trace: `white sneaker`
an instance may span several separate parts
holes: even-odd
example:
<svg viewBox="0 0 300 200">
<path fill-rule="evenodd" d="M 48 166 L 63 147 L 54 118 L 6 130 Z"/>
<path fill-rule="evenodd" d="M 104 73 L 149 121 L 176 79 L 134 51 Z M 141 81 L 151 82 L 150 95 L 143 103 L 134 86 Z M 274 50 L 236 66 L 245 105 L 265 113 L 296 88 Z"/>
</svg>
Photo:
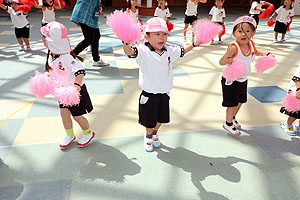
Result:
<svg viewBox="0 0 300 200">
<path fill-rule="evenodd" d="M 88 46 L 86 50 L 87 52 L 91 52 L 91 46 Z"/>
<path fill-rule="evenodd" d="M 144 147 L 147 152 L 149 152 L 153 151 L 153 139 L 148 138 L 147 139 L 146 134 L 145 132 L 144 139 Z"/>
<path fill-rule="evenodd" d="M 91 134 L 87 135 L 83 134 L 83 135 L 80 139 L 79 141 L 78 139 L 77 146 L 80 147 L 84 147 L 88 145 L 93 138 L 94 138 L 95 134 L 93 131 Z"/>
<path fill-rule="evenodd" d="M 75 136 L 71 137 L 67 135 L 64 139 L 60 144 L 59 147 L 62 149 L 67 149 L 65 148 L 69 147 L 69 145 L 77 138 Z"/>
<path fill-rule="evenodd" d="M 25 50 L 24 46 L 20 46 L 18 50 L 19 51 L 25 51 Z"/>
<path fill-rule="evenodd" d="M 185 36 L 184 38 L 184 42 L 187 42 L 187 40 Z"/>
<path fill-rule="evenodd" d="M 294 131 L 294 126 L 288 128 L 288 124 L 284 121 L 283 122 L 282 121 L 280 125 L 281 127 L 287 134 L 291 136 L 295 136 L 296 134 L 295 129 Z"/>
<path fill-rule="evenodd" d="M 225 121 L 223 124 L 223 128 L 227 131 L 233 135 L 238 136 L 240 136 L 241 133 L 234 125 L 230 126 L 227 125 Z"/>
<path fill-rule="evenodd" d="M 234 126 L 236 127 L 234 128 L 241 129 L 241 126 L 236 119 L 233 119 L 232 121 Z"/>
<path fill-rule="evenodd" d="M 160 145 L 161 144 L 159 138 L 158 139 L 158 134 L 155 135 L 154 134 L 152 140 L 153 138 L 153 146 L 156 148 L 158 148 Z"/>
<path fill-rule="evenodd" d="M 285 39 L 281 39 L 282 44 L 283 43 L 287 41 Z"/>
<path fill-rule="evenodd" d="M 27 45 L 26 50 L 27 51 L 31 51 L 32 50 L 29 45 L 28 47 Z"/>
<path fill-rule="evenodd" d="M 218 44 L 222 44 L 221 45 L 225 43 L 222 41 L 218 41 Z"/>
<path fill-rule="evenodd" d="M 96 62 L 97 61 L 93 61 L 92 64 L 92 66 L 99 67 L 108 66 L 111 64 L 104 62 L 101 58 L 100 60 Z"/>
<path fill-rule="evenodd" d="M 212 41 L 211 40 L 210 45 L 214 45 L 214 41 Z"/>
<path fill-rule="evenodd" d="M 274 42 L 277 43 L 278 43 L 278 39 L 274 39 Z"/>
</svg>

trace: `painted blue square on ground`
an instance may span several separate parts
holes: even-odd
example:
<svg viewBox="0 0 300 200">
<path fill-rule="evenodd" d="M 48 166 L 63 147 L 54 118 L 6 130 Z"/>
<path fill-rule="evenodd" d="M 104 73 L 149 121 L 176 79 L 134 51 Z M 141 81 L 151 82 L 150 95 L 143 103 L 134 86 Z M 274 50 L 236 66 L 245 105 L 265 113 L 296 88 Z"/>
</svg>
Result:
<svg viewBox="0 0 300 200">
<path fill-rule="evenodd" d="M 266 103 L 281 102 L 284 98 L 287 92 L 279 87 L 277 86 L 264 86 L 260 87 L 248 87 L 247 92 L 255 98 L 262 103 Z"/>
</svg>

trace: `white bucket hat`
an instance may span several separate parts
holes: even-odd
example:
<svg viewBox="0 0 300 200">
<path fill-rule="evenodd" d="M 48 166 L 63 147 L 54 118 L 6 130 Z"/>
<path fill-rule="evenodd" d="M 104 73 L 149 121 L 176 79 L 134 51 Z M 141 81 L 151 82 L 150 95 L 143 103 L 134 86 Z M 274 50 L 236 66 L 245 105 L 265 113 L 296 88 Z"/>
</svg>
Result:
<svg viewBox="0 0 300 200">
<path fill-rule="evenodd" d="M 46 41 L 48 45 L 48 47 L 51 53 L 58 55 L 65 54 L 67 54 L 71 52 L 71 48 L 69 40 L 67 37 L 67 32 L 68 32 L 65 26 L 62 24 L 58 22 L 51 22 L 45 26 L 41 27 L 41 33 L 46 37 Z"/>
<path fill-rule="evenodd" d="M 233 26 L 233 30 L 235 26 L 241 23 L 248 23 L 252 24 L 256 29 L 257 24 L 254 18 L 249 16 L 242 16 L 238 18 L 237 18 L 234 23 Z"/>
<path fill-rule="evenodd" d="M 158 17 L 154 17 L 150 19 L 146 22 L 145 27 L 146 25 L 145 30 L 146 34 L 148 32 L 162 32 L 169 33 L 166 22 L 162 19 Z"/>
</svg>

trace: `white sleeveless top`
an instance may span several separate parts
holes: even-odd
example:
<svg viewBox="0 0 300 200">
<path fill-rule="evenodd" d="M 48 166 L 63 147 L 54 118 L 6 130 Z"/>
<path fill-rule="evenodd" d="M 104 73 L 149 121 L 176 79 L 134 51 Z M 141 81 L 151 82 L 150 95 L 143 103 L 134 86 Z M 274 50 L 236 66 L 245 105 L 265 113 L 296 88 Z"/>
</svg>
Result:
<svg viewBox="0 0 300 200">
<path fill-rule="evenodd" d="M 54 7 L 49 8 L 47 7 L 43 7 L 42 9 L 43 13 L 43 16 L 42 23 L 49 23 L 55 21 L 55 14 Z"/>
<path fill-rule="evenodd" d="M 140 21 L 138 19 L 139 12 L 137 8 L 136 7 L 136 11 L 134 13 L 131 9 L 127 9 L 129 12 L 133 17 L 135 21 L 136 22 Z"/>
<path fill-rule="evenodd" d="M 249 52 L 245 53 L 244 53 L 240 47 L 239 43 L 236 41 L 233 43 L 231 44 L 236 46 L 236 52 L 234 56 L 233 55 L 233 60 L 238 60 L 242 61 L 246 64 L 247 68 L 247 70 L 244 76 L 236 80 L 236 81 L 241 82 L 243 82 L 247 80 L 247 76 L 250 74 L 251 70 L 251 65 L 252 59 L 256 50 L 254 43 L 251 39 L 248 43 L 249 47 Z M 225 85 L 231 85 L 232 83 L 232 81 L 227 81 L 227 79 Z M 229 68 L 229 64 L 227 64 L 225 68 L 225 70 L 228 66 Z"/>
<path fill-rule="evenodd" d="M 198 0 L 187 0 L 187 5 L 185 13 L 185 15 L 190 16 L 197 16 Z"/>
</svg>

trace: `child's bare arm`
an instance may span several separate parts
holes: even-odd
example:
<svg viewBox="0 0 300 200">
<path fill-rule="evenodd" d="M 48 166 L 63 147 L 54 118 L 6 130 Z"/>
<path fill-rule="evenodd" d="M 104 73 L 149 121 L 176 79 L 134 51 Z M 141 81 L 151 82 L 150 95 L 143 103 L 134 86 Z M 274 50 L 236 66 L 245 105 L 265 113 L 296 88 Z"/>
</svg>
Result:
<svg viewBox="0 0 300 200">
<path fill-rule="evenodd" d="M 300 81 L 295 80 L 295 82 L 297 89 L 300 88 Z M 300 90 L 297 90 L 296 93 L 296 98 L 299 99 L 300 99 Z"/>
<path fill-rule="evenodd" d="M 198 2 L 202 3 L 206 3 L 208 1 L 206 0 L 198 0 Z"/>
<path fill-rule="evenodd" d="M 135 53 L 133 49 L 129 44 L 125 43 L 123 43 L 123 49 L 126 55 L 130 56 L 134 56 L 134 52 Z"/>
<path fill-rule="evenodd" d="M 220 59 L 219 64 L 221 65 L 232 64 L 233 62 L 233 57 L 235 54 L 237 49 L 236 49 L 235 45 L 230 45 L 227 49 L 227 50 L 223 57 Z"/>
<path fill-rule="evenodd" d="M 35 0 L 34 3 L 35 4 L 34 7 L 37 8 L 41 9 L 43 6 L 42 5 L 38 5 L 38 4 Z"/>
<path fill-rule="evenodd" d="M 54 3 L 53 6 L 56 10 L 57 9 L 62 9 L 60 0 L 56 1 L 58 2 L 58 6 L 57 7 Z"/>
<path fill-rule="evenodd" d="M 74 88 L 75 86 L 77 90 L 80 91 L 81 89 L 82 88 L 78 85 L 82 85 L 81 84 L 83 80 L 84 74 L 80 74 L 76 76 L 74 83 Z"/>
<path fill-rule="evenodd" d="M 7 6 L 3 5 L 5 4 L 0 4 L 0 8 L 4 9 L 2 10 L 7 10 Z"/>
<path fill-rule="evenodd" d="M 209 20 L 212 20 L 212 15 L 209 15 Z"/>
<path fill-rule="evenodd" d="M 253 53 L 257 56 L 266 56 L 264 55 L 275 57 L 275 55 L 268 51 L 266 50 L 258 49 Z"/>
</svg>

